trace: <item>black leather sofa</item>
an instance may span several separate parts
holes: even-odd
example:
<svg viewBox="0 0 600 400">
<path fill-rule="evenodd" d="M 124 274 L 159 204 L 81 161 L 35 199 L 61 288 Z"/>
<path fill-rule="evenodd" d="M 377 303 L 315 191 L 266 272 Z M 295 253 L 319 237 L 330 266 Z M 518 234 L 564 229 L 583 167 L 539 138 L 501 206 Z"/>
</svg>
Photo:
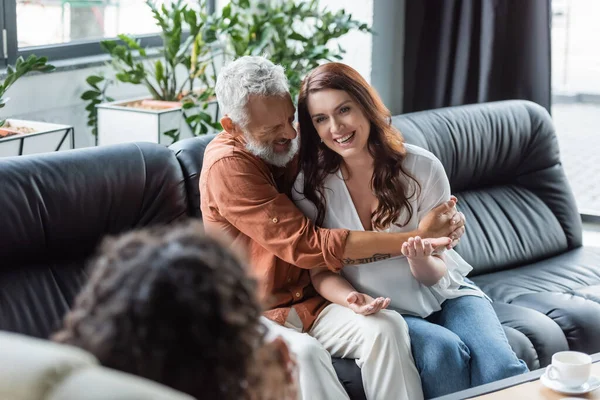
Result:
<svg viewBox="0 0 600 400">
<path fill-rule="evenodd" d="M 569 349 L 591 353 L 600 352 L 600 247 L 582 247 L 581 224 L 572 193 L 560 163 L 558 145 L 551 119 L 543 108 L 526 101 L 507 101 L 427 111 L 394 117 L 393 122 L 409 142 L 427 148 L 439 157 L 445 167 L 461 210 L 467 217 L 468 231 L 456 250 L 475 267 L 471 277 L 494 301 L 494 306 L 514 350 L 533 369 L 546 366 L 554 352 Z M 200 217 L 198 183 L 204 148 L 213 137 L 207 136 L 181 141 L 167 148 L 147 142 L 0 159 L 0 329 L 44 338 L 56 329 L 85 278 L 84 263 L 103 236 L 157 223 L 167 223 L 186 217 Z M 363 398 L 360 372 L 353 360 L 334 360 L 338 374 L 353 398 Z"/>
<path fill-rule="evenodd" d="M 85 278 L 84 268 L 85 262 L 105 234 L 113 234 L 156 223 L 167 223 L 186 216 L 188 209 L 183 173 L 174 154 L 167 148 L 149 143 L 137 143 L 0 159 L 0 329 L 22 333 L 38 337 L 46 337 L 59 326 L 60 320 L 70 306 Z"/>
</svg>

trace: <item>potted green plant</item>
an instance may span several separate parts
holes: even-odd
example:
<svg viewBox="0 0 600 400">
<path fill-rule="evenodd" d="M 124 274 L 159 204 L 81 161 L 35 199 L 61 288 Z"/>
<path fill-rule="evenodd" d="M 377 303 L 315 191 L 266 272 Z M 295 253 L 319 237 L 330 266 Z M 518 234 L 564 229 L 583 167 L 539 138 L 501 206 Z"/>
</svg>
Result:
<svg viewBox="0 0 600 400">
<path fill-rule="evenodd" d="M 367 25 L 355 19 L 343 9 L 336 12 L 321 8 L 317 0 L 303 1 L 288 0 L 274 1 L 252 0 L 231 0 L 223 9 L 221 15 L 211 33 L 225 39 L 227 51 L 232 59 L 245 55 L 267 55 L 272 62 L 283 65 L 289 82 L 291 95 L 296 100 L 302 79 L 311 70 L 325 61 L 340 60 L 345 50 L 340 46 L 333 45 L 335 40 L 354 30 L 365 32 L 372 32 Z"/>
<path fill-rule="evenodd" d="M 199 10 L 194 10 L 180 0 L 159 7 L 151 0 L 146 0 L 160 29 L 163 45 L 156 54 L 142 47 L 137 39 L 124 35 L 119 35 L 119 41 L 109 40 L 101 42 L 101 46 L 111 57 L 111 65 L 115 73 L 114 80 L 124 83 L 146 86 L 148 97 L 115 101 L 107 96 L 107 89 L 113 81 L 101 75 L 94 75 L 86 78 L 90 89 L 84 92 L 80 98 L 87 100 L 88 124 L 100 145 L 131 141 L 152 141 L 168 145 L 176 140 L 201 134 L 220 128 L 217 118 L 218 110 L 214 97 L 215 70 L 213 57 L 215 53 L 211 45 L 216 42 L 216 38 L 206 38 L 203 28 L 213 24 L 212 17 L 205 12 L 204 1 L 199 2 Z M 187 28 L 188 37 L 184 39 Z"/>
<path fill-rule="evenodd" d="M 74 147 L 73 127 L 69 126 L 50 123 L 8 118 L 10 119 L 0 119 L 0 157 L 27 154 L 31 154 L 50 151 L 61 150 Z M 9 88 L 19 79 L 30 72 L 50 72 L 56 68 L 52 65 L 47 63 L 47 58 L 30 55 L 26 60 L 22 57 L 17 58 L 14 66 L 7 66 L 6 76 L 0 85 L 0 109 L 4 108 L 9 99 L 5 96 Z M 71 133 L 71 141 L 66 140 Z"/>
</svg>

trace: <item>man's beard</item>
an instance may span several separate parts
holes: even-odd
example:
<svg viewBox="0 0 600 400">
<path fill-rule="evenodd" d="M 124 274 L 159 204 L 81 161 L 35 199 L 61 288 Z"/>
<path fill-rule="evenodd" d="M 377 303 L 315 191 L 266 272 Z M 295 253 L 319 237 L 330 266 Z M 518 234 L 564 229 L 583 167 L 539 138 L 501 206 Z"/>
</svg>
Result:
<svg viewBox="0 0 600 400">
<path fill-rule="evenodd" d="M 263 144 L 256 141 L 248 134 L 244 134 L 246 140 L 246 144 L 245 146 L 248 151 L 268 163 L 278 167 L 284 167 L 292 160 L 299 150 L 299 136 L 297 136 L 293 139 L 290 140 L 288 152 L 282 153 L 275 152 L 273 146 Z"/>
</svg>

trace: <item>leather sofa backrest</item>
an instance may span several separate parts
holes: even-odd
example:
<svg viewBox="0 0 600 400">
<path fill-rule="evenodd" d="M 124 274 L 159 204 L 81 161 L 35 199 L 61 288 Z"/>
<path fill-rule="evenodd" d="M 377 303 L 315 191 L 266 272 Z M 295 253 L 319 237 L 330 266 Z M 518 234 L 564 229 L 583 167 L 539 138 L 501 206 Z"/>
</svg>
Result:
<svg viewBox="0 0 600 400">
<path fill-rule="evenodd" d="M 543 108 L 529 101 L 514 100 L 437 109 L 395 116 L 391 121 L 402 133 L 406 141 L 429 150 L 440 159 L 449 178 L 453 193 L 459 198 L 459 208 L 467 217 L 467 232 L 456 250 L 474 267 L 473 275 L 524 265 L 581 246 L 581 223 L 573 195 L 560 162 L 558 144 L 551 118 Z M 198 182 L 204 151 L 214 135 L 184 140 L 171 146 L 183 167 L 190 199 L 190 214 L 200 217 Z"/>
<path fill-rule="evenodd" d="M 13 331 L 46 338 L 57 326 L 83 282 L 82 272 L 85 260 L 94 250 L 105 234 L 116 234 L 134 228 L 162 222 L 170 222 L 188 214 L 183 174 L 175 155 L 164 146 L 148 143 L 126 144 L 28 156 L 0 158 L 0 180 L 2 188 L 0 198 L 0 244 L 0 329 Z"/>
<path fill-rule="evenodd" d="M 216 135 L 216 133 L 178 141 L 169 147 L 175 154 L 180 163 L 186 182 L 186 188 L 188 195 L 188 199 L 189 215 L 194 217 L 201 218 L 199 184 L 200 172 L 203 164 L 204 152 L 207 146 Z"/>
<path fill-rule="evenodd" d="M 111 369 L 100 367 L 94 356 L 78 348 L 6 332 L 0 332 L 0 398 L 8 400 L 19 399 L 54 400 L 101 400 L 105 399 L 120 400 L 152 399 L 157 400 L 192 400 L 192 397 L 155 382 Z"/>
<path fill-rule="evenodd" d="M 580 246 L 582 242 L 581 222 L 574 198 L 560 161 L 558 142 L 550 115 L 540 106 L 529 101 L 514 100 L 439 109 L 401 115 L 393 118 L 393 123 L 405 137 L 406 141 L 428 149 L 440 159 L 449 178 L 453 193 L 459 198 L 459 208 L 467 217 L 467 233 L 456 250 L 474 267 L 473 275 L 515 267 L 553 256 Z"/>
</svg>

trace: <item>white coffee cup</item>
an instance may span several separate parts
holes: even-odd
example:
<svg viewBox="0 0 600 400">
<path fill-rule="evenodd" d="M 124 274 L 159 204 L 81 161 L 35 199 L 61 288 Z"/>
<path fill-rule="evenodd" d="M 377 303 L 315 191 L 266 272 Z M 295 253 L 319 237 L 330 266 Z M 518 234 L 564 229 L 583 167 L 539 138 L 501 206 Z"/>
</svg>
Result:
<svg viewBox="0 0 600 400">
<path fill-rule="evenodd" d="M 546 375 L 549 379 L 553 380 L 566 387 L 574 388 L 582 385 L 588 381 L 591 373 L 592 359 L 590 356 L 584 353 L 573 351 L 564 351 L 555 353 L 552 357 L 552 364 L 546 368 Z"/>
</svg>

